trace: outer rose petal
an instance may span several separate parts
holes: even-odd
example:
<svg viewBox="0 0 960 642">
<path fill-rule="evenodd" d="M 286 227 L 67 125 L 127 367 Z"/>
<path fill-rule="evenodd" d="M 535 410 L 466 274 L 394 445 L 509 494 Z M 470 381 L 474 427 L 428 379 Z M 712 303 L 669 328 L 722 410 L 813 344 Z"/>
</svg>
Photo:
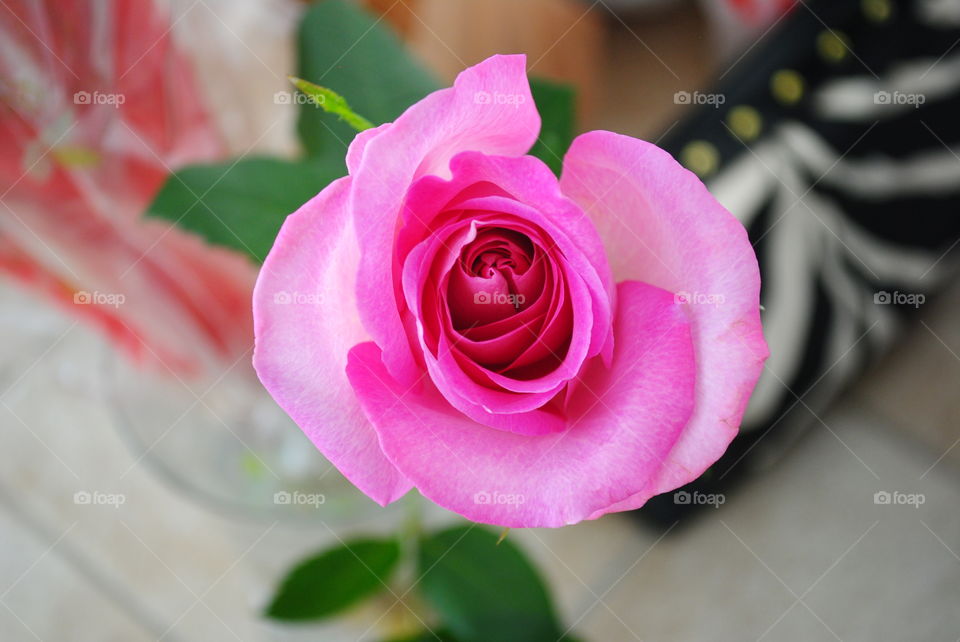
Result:
<svg viewBox="0 0 960 642">
<path fill-rule="evenodd" d="M 350 155 L 351 174 L 354 178 L 350 209 L 356 213 L 355 226 L 362 254 L 358 279 L 358 304 L 363 325 L 384 352 L 384 360 L 390 373 L 409 385 L 418 378 L 419 372 L 410 349 L 409 338 L 398 311 L 396 280 L 400 268 L 392 262 L 394 235 L 406 193 L 414 180 L 427 174 L 449 177 L 449 160 L 459 152 L 467 150 L 510 156 L 523 155 L 537 138 L 541 121 L 533 102 L 525 72 L 525 55 L 512 56 L 494 56 L 460 73 L 453 87 L 436 91 L 412 106 L 387 127 L 378 128 L 377 134 L 365 134 Z M 491 98 L 505 94 L 517 97 L 509 104 Z"/>
<path fill-rule="evenodd" d="M 363 159 L 363 155 L 368 142 L 378 135 L 386 131 L 393 123 L 385 123 L 375 127 L 358 132 L 349 146 L 345 160 L 348 169 L 348 173 L 353 174 L 357 172 Z"/>
<path fill-rule="evenodd" d="M 360 257 L 347 204 L 351 177 L 337 180 L 287 218 L 263 266 L 254 290 L 255 368 L 264 386 L 325 456 L 357 487 L 383 505 L 407 493 L 412 484 L 383 456 L 376 433 L 361 410 L 344 370 L 349 347 L 369 339 L 357 318 L 355 295 L 356 266 Z"/>
<path fill-rule="evenodd" d="M 409 391 L 392 379 L 380 359 L 380 351 L 374 343 L 359 344 L 350 353 L 347 372 L 364 409 L 377 429 L 385 453 L 416 485 L 421 493 L 436 503 L 475 521 L 513 527 L 558 527 L 588 518 L 644 489 L 659 470 L 692 412 L 695 366 L 687 316 L 670 293 L 640 282 L 620 283 L 614 357 L 609 370 L 596 358 L 582 378 L 590 391 L 576 394 L 571 406 L 577 414 L 566 431 L 533 437 L 484 427 L 455 412 L 438 393 Z M 523 503 L 483 502 L 485 492 L 517 496 Z"/>
<path fill-rule="evenodd" d="M 723 296 L 721 305 L 685 305 L 691 323 L 697 363 L 695 411 L 658 478 L 643 492 L 602 512 L 622 511 L 641 506 L 650 496 L 672 490 L 698 477 L 721 456 L 737 432 L 747 402 L 769 353 L 762 334 L 759 312 L 759 273 L 756 258 L 742 225 L 712 197 L 702 183 L 664 151 L 648 142 L 599 130 L 578 136 L 565 156 L 561 185 L 563 193 L 577 202 L 593 220 L 604 242 L 615 280 L 638 279 L 673 292 Z"/>
</svg>

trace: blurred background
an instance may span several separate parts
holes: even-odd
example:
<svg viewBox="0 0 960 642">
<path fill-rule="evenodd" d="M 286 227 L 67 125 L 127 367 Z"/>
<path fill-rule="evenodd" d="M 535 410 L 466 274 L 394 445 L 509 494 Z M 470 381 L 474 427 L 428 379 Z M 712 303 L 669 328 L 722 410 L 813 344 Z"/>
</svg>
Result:
<svg viewBox="0 0 960 642">
<path fill-rule="evenodd" d="M 960 211 L 960 0 L 364 0 L 359 5 L 442 84 L 493 53 L 526 52 L 529 74 L 575 90 L 575 132 L 604 129 L 655 141 L 693 171 L 747 227 L 762 267 L 765 333 L 773 351 L 737 441 L 704 479 L 641 510 L 560 529 L 512 530 L 508 537 L 533 559 L 550 588 L 562 622 L 585 640 L 960 640 L 960 289 L 956 281 Z M 242 173 L 299 156 L 298 103 L 285 76 L 295 73 L 342 92 L 362 114 L 365 102 L 331 80 L 365 53 L 366 26 L 317 25 L 334 42 L 349 39 L 330 64 L 308 76 L 298 61 L 298 32 L 309 3 L 288 0 L 192 0 L 43 2 L 0 0 L 0 467 L 0 640 L 379 640 L 408 631 L 418 606 L 389 593 L 325 624 L 287 625 L 260 616 L 285 568 L 312 551 L 358 533 L 396 531 L 415 496 L 381 509 L 345 482 L 263 391 L 252 372 L 249 300 L 256 262 L 144 215 L 172 171 L 193 163 L 221 163 L 214 185 L 200 190 L 184 175 L 183 185 L 211 217 L 259 198 Z M 428 524 L 456 523 L 456 516 L 424 504 Z M 372 59 L 369 70 L 391 83 L 389 61 Z M 328 127 L 339 144 L 324 152 L 341 158 L 350 139 Z M 317 190 L 292 183 L 290 199 L 300 203 Z"/>
</svg>

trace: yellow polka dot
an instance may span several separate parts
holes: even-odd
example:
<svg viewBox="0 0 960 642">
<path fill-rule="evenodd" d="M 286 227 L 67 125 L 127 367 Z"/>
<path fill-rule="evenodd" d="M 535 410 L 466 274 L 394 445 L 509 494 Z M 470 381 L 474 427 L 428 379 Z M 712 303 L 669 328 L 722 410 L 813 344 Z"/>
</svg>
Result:
<svg viewBox="0 0 960 642">
<path fill-rule="evenodd" d="M 798 102 L 803 96 L 805 88 L 802 76 L 794 70 L 786 69 L 778 71 L 771 76 L 770 85 L 771 91 L 776 100 L 784 104 L 790 105 Z"/>
<path fill-rule="evenodd" d="M 889 19 L 892 13 L 892 7 L 889 0 L 862 0 L 861 4 L 864 15 L 870 20 L 874 22 L 883 22 Z"/>
<path fill-rule="evenodd" d="M 850 46 L 848 37 L 841 32 L 834 30 L 825 30 L 820 33 L 817 39 L 817 49 L 822 58 L 829 62 L 834 63 L 842 61 L 849 54 Z"/>
<path fill-rule="evenodd" d="M 685 146 L 681 153 L 681 161 L 683 165 L 699 176 L 703 177 L 711 174 L 715 172 L 719 164 L 719 155 L 715 147 L 707 141 L 697 140 L 691 142 Z"/>
<path fill-rule="evenodd" d="M 727 115 L 727 121 L 728 125 L 735 135 L 743 140 L 748 141 L 756 139 L 760 135 L 762 128 L 762 118 L 757 110 L 749 106 L 741 105 L 733 108 Z"/>
</svg>

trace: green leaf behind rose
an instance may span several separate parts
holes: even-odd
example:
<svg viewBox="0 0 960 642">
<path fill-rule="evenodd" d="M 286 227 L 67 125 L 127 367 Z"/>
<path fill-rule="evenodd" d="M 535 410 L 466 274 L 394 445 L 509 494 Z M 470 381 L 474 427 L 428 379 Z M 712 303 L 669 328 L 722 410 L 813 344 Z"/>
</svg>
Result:
<svg viewBox="0 0 960 642">
<path fill-rule="evenodd" d="M 265 613 L 267 617 L 280 620 L 297 621 L 320 619 L 337 613 L 386 588 L 385 584 L 395 568 L 400 557 L 400 548 L 397 542 L 391 539 L 363 539 L 348 542 L 300 562 L 287 575 Z"/>
<path fill-rule="evenodd" d="M 263 262 L 286 216 L 346 172 L 344 153 L 356 130 L 392 120 L 412 104 L 439 87 L 439 83 L 412 58 L 387 26 L 345 0 L 330 0 L 310 6 L 302 20 L 298 34 L 299 70 L 298 87 L 322 96 L 329 113 L 308 100 L 299 105 L 298 132 L 309 159 L 300 162 L 261 157 L 186 167 L 170 176 L 149 207 L 146 216 L 165 219 L 204 238 L 207 242 L 242 252 L 258 264 Z M 574 90 L 567 86 L 533 78 L 531 89 L 543 123 L 540 136 L 530 153 L 547 163 L 556 174 L 560 172 L 561 160 L 574 136 Z"/>
<path fill-rule="evenodd" d="M 541 642 L 561 639 L 563 631 L 556 618 L 553 606 L 543 583 L 534 568 L 521 552 L 508 539 L 497 545 L 498 536 L 482 527 L 472 525 L 457 527 L 424 536 L 421 540 L 418 564 L 422 575 L 418 588 L 440 616 L 443 623 L 457 638 L 467 642 L 497 640 Z"/>
<path fill-rule="evenodd" d="M 218 164 L 188 166 L 171 175 L 148 208 L 146 216 L 164 219 L 199 235 L 209 243 L 230 248 L 245 254 L 259 265 L 273 244 L 284 218 L 342 174 L 339 168 L 310 161 L 290 161 L 272 158 L 247 158 Z"/>
<path fill-rule="evenodd" d="M 531 149 L 529 154 L 541 159 L 559 176 L 562 169 L 562 159 L 572 142 L 574 136 L 576 115 L 575 108 L 575 91 L 572 86 L 536 78 L 530 78 L 531 92 L 540 115 L 542 123 L 539 138 Z"/>
<path fill-rule="evenodd" d="M 441 86 L 439 82 L 413 59 L 399 40 L 385 23 L 345 0 L 328 0 L 311 6 L 301 22 L 298 35 L 298 77 L 330 89 L 346 97 L 354 109 L 375 125 L 392 121 L 408 107 Z M 356 132 L 336 116 L 323 111 L 307 101 L 299 106 L 298 133 L 309 156 L 327 159 L 344 167 L 346 149 Z"/>
</svg>

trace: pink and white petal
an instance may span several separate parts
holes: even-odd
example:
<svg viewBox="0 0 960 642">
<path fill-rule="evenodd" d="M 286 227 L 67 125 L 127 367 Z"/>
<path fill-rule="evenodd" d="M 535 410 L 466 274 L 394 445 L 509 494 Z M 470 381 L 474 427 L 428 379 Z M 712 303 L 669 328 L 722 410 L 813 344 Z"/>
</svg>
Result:
<svg viewBox="0 0 960 642">
<path fill-rule="evenodd" d="M 374 340 L 384 351 L 384 358 L 388 371 L 403 382 L 412 383 L 419 374 L 398 309 L 401 299 L 398 286 L 399 268 L 394 259 L 394 238 L 406 192 L 415 180 L 426 175 L 450 176 L 449 161 L 455 155 L 466 150 L 505 155 L 522 155 L 529 149 L 539 133 L 540 119 L 533 102 L 525 72 L 525 55 L 492 57 L 461 72 L 453 87 L 434 92 L 409 108 L 388 127 L 364 140 L 359 162 L 352 174 L 354 182 L 351 198 L 351 210 L 357 213 L 355 225 L 361 249 L 361 260 L 358 281 L 358 302 L 363 324 Z M 490 99 L 498 94 L 512 96 L 511 104 Z"/>
<path fill-rule="evenodd" d="M 561 189 L 588 213 L 602 236 L 615 280 L 638 279 L 670 291 L 723 297 L 718 305 L 685 305 L 691 324 L 697 364 L 696 404 L 692 418 L 657 479 L 633 500 L 612 506 L 607 510 L 622 510 L 642 505 L 650 495 L 667 492 L 696 478 L 721 456 L 737 432 L 747 402 L 768 355 L 759 318 L 759 272 L 755 255 L 742 225 L 711 196 L 703 184 L 668 154 L 650 143 L 604 131 L 595 131 L 577 137 L 565 158 Z"/>
<path fill-rule="evenodd" d="M 366 413 L 376 428 L 386 455 L 430 500 L 473 521 L 513 527 L 558 527 L 580 521 L 643 490 L 657 474 L 688 419 L 693 407 L 695 367 L 688 318 L 670 293 L 642 283 L 620 283 L 615 348 L 610 369 L 595 359 L 584 375 L 584 387 L 572 404 L 578 415 L 566 431 L 540 436 L 529 436 L 491 429 L 476 423 L 454 411 L 438 393 L 406 391 L 388 375 L 374 343 L 363 343 L 351 350 L 347 371 Z"/>
<path fill-rule="evenodd" d="M 381 450 L 375 430 L 362 412 L 345 372 L 349 348 L 370 339 L 357 318 L 354 289 L 359 252 L 347 203 L 351 177 L 337 180 L 287 218 L 261 270 L 253 296 L 255 338 L 254 366 L 263 385 L 324 455 L 355 485 L 383 506 L 410 490 L 412 484 L 390 463 Z"/>
</svg>

